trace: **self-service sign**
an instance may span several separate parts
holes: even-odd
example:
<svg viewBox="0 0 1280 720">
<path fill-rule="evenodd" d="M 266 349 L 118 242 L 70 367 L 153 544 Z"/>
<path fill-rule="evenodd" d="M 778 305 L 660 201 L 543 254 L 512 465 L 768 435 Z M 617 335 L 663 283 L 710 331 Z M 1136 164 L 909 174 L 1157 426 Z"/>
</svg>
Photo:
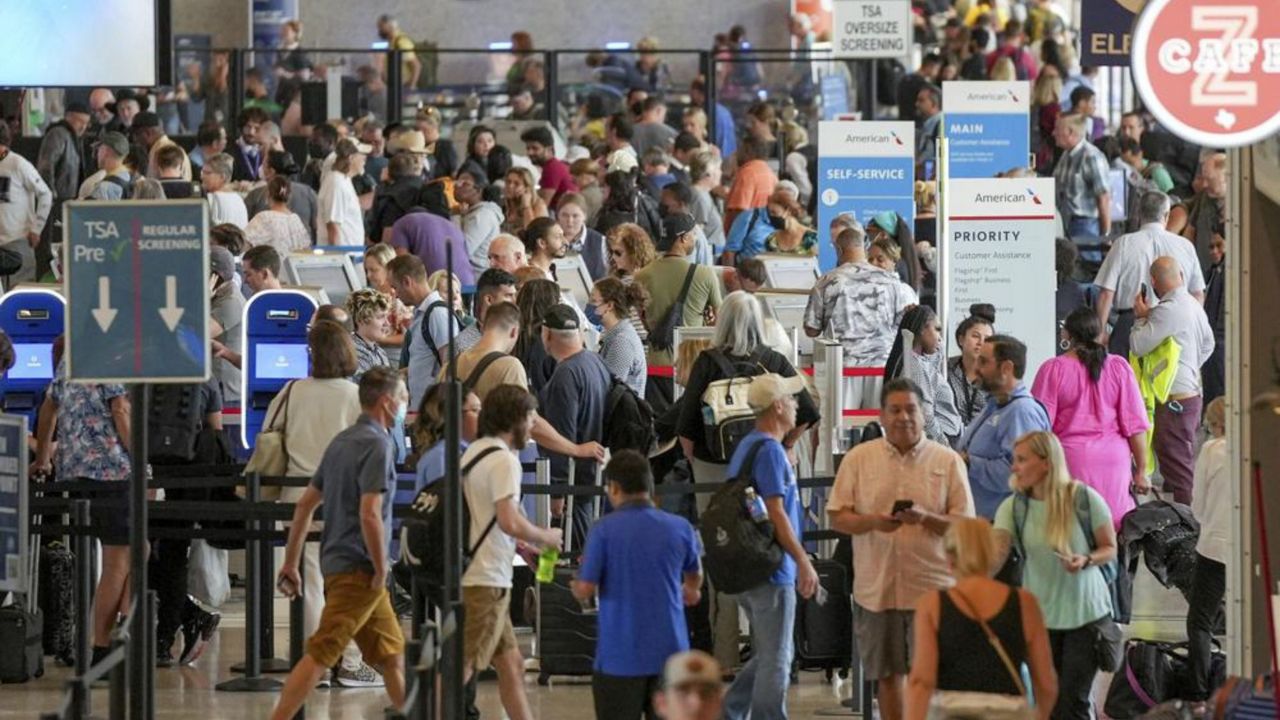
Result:
<svg viewBox="0 0 1280 720">
<path fill-rule="evenodd" d="M 71 202 L 64 205 L 66 317 L 66 349 L 68 378 L 89 382 L 201 382 L 209 378 L 209 323 L 210 311 L 208 226 L 206 205 L 200 200 L 182 201 Z"/>
<path fill-rule="evenodd" d="M 829 236 L 830 223 L 839 213 L 852 213 L 864 226 L 881 213 L 894 212 L 901 216 L 910 228 L 914 222 L 914 163 L 915 131 L 912 123 L 899 121 L 871 122 L 825 121 L 819 123 L 818 195 L 818 227 L 823 240 L 820 244 L 819 264 L 823 273 L 838 265 L 834 247 Z"/>
<path fill-rule="evenodd" d="M 1235 147 L 1259 142 L 1280 131 L 1280 5 L 1273 0 L 1150 0 L 1134 27 L 1133 78 L 1143 100 L 1161 125 L 1183 139 L 1208 147 Z"/>
</svg>

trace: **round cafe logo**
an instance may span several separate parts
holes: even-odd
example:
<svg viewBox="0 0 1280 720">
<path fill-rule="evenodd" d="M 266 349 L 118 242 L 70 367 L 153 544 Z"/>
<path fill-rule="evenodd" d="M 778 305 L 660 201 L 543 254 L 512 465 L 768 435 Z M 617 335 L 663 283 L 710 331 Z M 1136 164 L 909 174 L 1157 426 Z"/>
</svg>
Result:
<svg viewBox="0 0 1280 720">
<path fill-rule="evenodd" d="M 1161 125 L 1188 141 L 1210 147 L 1235 147 L 1259 142 L 1280 130 L 1280 14 L 1274 5 L 1264 12 L 1263 3 L 1272 5 L 1275 0 L 1150 0 L 1133 28 L 1133 78 L 1144 101 Z"/>
</svg>

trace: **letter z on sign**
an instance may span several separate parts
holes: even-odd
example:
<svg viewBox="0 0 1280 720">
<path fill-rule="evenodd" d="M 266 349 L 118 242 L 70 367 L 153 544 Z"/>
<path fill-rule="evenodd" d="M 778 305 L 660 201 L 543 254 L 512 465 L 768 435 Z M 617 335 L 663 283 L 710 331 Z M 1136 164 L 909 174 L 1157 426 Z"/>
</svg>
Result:
<svg viewBox="0 0 1280 720">
<path fill-rule="evenodd" d="M 1134 27 L 1133 76 L 1141 97 L 1160 123 L 1181 138 L 1207 147 L 1235 147 L 1259 142 L 1280 130 L 1280 3 L 1275 0 L 1150 0 Z"/>
</svg>

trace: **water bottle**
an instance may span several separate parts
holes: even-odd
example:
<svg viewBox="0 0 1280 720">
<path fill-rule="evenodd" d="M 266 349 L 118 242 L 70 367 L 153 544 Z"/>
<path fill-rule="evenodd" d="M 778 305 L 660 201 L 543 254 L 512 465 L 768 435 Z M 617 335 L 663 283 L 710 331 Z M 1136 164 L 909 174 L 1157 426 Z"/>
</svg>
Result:
<svg viewBox="0 0 1280 720">
<path fill-rule="evenodd" d="M 763 501 L 752 488 L 748 488 L 745 493 L 747 509 L 751 517 L 754 522 L 761 522 L 767 519 L 767 511 Z"/>
<path fill-rule="evenodd" d="M 559 559 L 559 549 L 554 547 L 545 548 L 539 555 L 537 569 L 535 575 L 537 582 L 546 584 L 553 582 L 555 574 L 556 565 Z"/>
</svg>

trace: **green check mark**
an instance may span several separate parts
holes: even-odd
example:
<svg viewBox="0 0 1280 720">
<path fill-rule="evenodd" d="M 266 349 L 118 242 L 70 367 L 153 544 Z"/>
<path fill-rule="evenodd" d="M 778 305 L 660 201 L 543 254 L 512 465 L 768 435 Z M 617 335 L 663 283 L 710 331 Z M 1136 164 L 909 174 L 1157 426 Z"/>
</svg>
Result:
<svg viewBox="0 0 1280 720">
<path fill-rule="evenodd" d="M 115 262 L 119 262 L 125 250 L 130 245 L 130 240 L 125 239 L 118 242 L 116 247 L 112 252 L 112 257 Z"/>
</svg>

